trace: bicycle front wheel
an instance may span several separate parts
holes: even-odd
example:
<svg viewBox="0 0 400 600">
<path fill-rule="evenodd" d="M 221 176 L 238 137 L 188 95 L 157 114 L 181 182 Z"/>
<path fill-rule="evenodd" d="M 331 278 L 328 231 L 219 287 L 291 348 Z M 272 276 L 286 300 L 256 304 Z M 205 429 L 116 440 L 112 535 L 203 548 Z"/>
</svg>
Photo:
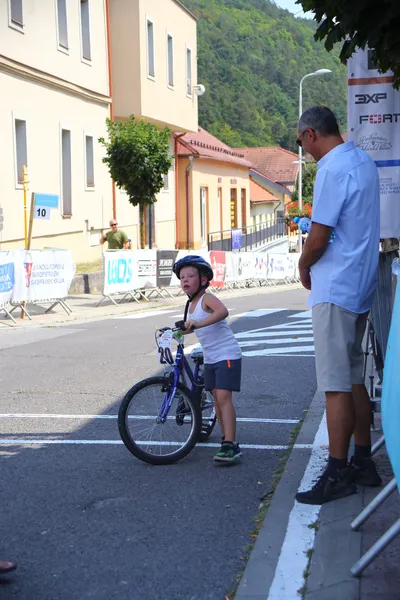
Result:
<svg viewBox="0 0 400 600">
<path fill-rule="evenodd" d="M 118 419 L 119 432 L 122 440 L 129 451 L 140 460 L 156 465 L 165 465 L 174 463 L 188 454 L 194 447 L 198 439 L 202 422 L 200 409 L 189 390 L 179 382 L 166 419 L 160 420 L 159 415 L 162 407 L 172 392 L 172 385 L 163 377 L 153 377 L 140 382 L 130 389 L 123 399 L 119 410 Z"/>
</svg>

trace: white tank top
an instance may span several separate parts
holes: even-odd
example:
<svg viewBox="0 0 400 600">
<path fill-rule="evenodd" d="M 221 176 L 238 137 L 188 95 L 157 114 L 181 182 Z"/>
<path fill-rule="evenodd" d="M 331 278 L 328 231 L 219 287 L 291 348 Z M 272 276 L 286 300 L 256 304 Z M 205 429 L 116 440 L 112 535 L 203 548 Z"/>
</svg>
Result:
<svg viewBox="0 0 400 600">
<path fill-rule="evenodd" d="M 213 364 L 220 361 L 227 360 L 233 360 L 241 358 L 241 351 L 238 343 L 230 327 L 225 319 L 217 323 L 201 328 L 195 330 L 195 333 L 203 349 L 204 355 L 204 363 L 209 364 Z M 191 313 L 189 305 L 189 318 L 197 321 L 201 321 L 209 317 L 211 313 L 205 311 L 202 306 L 204 294 Z"/>
</svg>

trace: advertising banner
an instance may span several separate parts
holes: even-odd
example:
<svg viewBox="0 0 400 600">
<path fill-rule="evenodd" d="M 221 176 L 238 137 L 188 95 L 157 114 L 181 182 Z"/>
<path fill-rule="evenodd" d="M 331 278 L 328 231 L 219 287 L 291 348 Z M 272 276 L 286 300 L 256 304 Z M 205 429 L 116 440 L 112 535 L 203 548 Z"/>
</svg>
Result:
<svg viewBox="0 0 400 600">
<path fill-rule="evenodd" d="M 269 279 L 282 280 L 291 275 L 288 264 L 288 259 L 287 255 L 283 254 L 278 254 L 268 253 L 268 263 L 267 278 Z"/>
<path fill-rule="evenodd" d="M 45 301 L 51 299 L 59 299 L 66 298 L 73 278 L 75 274 L 75 265 L 71 253 L 67 250 L 15 250 L 14 255 L 15 282 L 12 294 L 12 301 L 17 302 L 36 302 Z"/>
<path fill-rule="evenodd" d="M 232 229 L 231 237 L 232 243 L 232 250 L 240 250 L 242 247 L 242 230 L 240 229 Z"/>
<path fill-rule="evenodd" d="M 393 79 L 391 70 L 384 74 L 379 73 L 372 62 L 371 57 L 372 51 L 368 49 L 364 51 L 359 49 L 348 62 L 348 132 L 349 140 L 353 140 L 355 144 L 367 152 L 375 162 L 379 170 L 380 184 L 380 198 L 381 238 L 400 237 L 400 92 L 394 89 L 392 84 Z"/>
<path fill-rule="evenodd" d="M 0 307 L 4 306 L 10 301 L 15 280 L 14 273 L 13 253 L 8 251 L 0 251 Z"/>
<path fill-rule="evenodd" d="M 109 295 L 117 293 L 126 293 L 139 288 L 138 269 L 137 261 L 135 259 L 135 251 L 123 250 L 119 251 L 108 251 L 103 254 L 104 268 L 104 295 Z"/>
<path fill-rule="evenodd" d="M 157 257 L 156 250 L 121 250 L 117 251 L 108 251 L 104 253 L 104 295 L 109 295 L 117 293 L 125 293 L 140 289 L 156 287 L 157 273 Z"/>
<path fill-rule="evenodd" d="M 267 280 L 268 261 L 268 257 L 267 253 L 257 252 L 259 253 L 253 253 L 253 258 L 254 278 L 258 280 Z"/>
<path fill-rule="evenodd" d="M 137 262 L 138 275 L 139 285 L 135 287 L 144 288 L 155 288 L 157 284 L 157 250 L 137 250 L 134 251 Z"/>
<path fill-rule="evenodd" d="M 158 288 L 165 287 L 170 287 L 173 273 L 172 268 L 176 260 L 177 254 L 178 256 L 178 251 L 174 250 L 157 250 L 157 267 L 156 284 Z"/>
<path fill-rule="evenodd" d="M 211 283 L 211 287 L 223 288 L 225 284 L 226 260 L 226 253 L 223 251 L 210 251 L 210 263 L 212 267 L 214 273 L 214 277 Z"/>
</svg>

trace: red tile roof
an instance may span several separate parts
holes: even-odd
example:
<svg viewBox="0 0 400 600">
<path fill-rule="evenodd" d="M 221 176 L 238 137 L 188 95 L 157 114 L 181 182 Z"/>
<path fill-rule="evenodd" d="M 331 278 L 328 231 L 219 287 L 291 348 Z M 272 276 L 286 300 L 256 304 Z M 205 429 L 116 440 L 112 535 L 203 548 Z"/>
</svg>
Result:
<svg viewBox="0 0 400 600">
<path fill-rule="evenodd" d="M 241 165 L 252 169 L 254 165 L 245 158 L 242 152 L 233 149 L 205 130 L 200 127 L 198 132 L 188 133 L 178 139 L 177 150 L 178 156 L 183 156 L 196 155 L 200 158 L 211 159 L 224 162 L 229 162 Z"/>
<path fill-rule="evenodd" d="M 245 158 L 254 164 L 259 171 L 274 181 L 284 185 L 294 185 L 297 175 L 298 169 L 298 165 L 292 163 L 298 159 L 298 155 L 280 147 L 264 147 L 262 148 L 235 148 L 234 150 L 243 154 Z"/>
<path fill-rule="evenodd" d="M 279 202 L 279 199 L 277 198 L 270 192 L 261 186 L 252 179 L 250 179 L 250 202 L 253 203 Z"/>
</svg>

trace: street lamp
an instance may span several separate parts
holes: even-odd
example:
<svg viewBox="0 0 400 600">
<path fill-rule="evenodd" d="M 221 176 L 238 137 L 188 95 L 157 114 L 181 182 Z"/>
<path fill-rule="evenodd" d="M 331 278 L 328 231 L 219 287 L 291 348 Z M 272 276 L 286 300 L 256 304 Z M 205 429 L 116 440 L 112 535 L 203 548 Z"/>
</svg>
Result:
<svg viewBox="0 0 400 600">
<path fill-rule="evenodd" d="M 298 150 L 299 157 L 298 162 L 299 166 L 298 181 L 298 202 L 299 212 L 301 212 L 303 207 L 302 198 L 302 167 L 303 163 L 302 156 L 302 146 L 299 146 L 299 152 Z M 320 69 L 316 71 L 308 74 L 307 74 L 302 78 L 300 82 L 299 93 L 299 120 L 302 114 L 302 85 L 304 80 L 308 77 L 316 76 L 331 73 L 331 69 Z M 302 251 L 302 233 L 299 226 L 298 233 L 298 250 L 300 254 Z"/>
</svg>

